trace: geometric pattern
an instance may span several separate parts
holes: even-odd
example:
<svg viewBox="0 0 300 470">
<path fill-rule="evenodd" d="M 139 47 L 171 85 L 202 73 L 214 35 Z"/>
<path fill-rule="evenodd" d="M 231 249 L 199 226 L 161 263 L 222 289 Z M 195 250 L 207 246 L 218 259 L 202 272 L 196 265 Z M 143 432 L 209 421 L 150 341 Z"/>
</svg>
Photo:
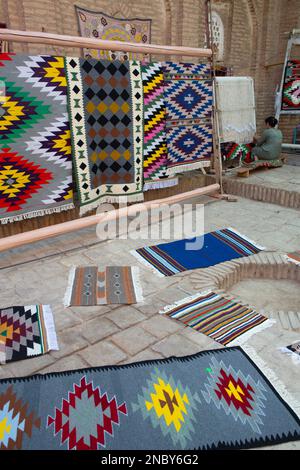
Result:
<svg viewBox="0 0 300 470">
<path fill-rule="evenodd" d="M 164 94 L 165 93 L 166 106 L 167 128 L 168 174 L 175 174 L 182 171 L 187 171 L 206 166 L 210 166 L 210 160 L 212 152 L 212 84 L 211 73 L 209 64 L 177 64 L 170 62 L 165 62 L 163 65 L 165 84 Z"/>
<path fill-rule="evenodd" d="M 180 381 L 175 381 L 172 376 L 168 376 L 156 367 L 147 381 L 147 387 L 143 387 L 143 392 L 137 396 L 137 404 L 132 403 L 132 408 L 134 412 L 139 411 L 142 415 L 143 419 L 145 420 L 150 418 L 153 428 L 160 427 L 163 436 L 170 436 L 175 446 L 180 444 L 181 448 L 186 448 L 194 432 L 193 424 L 196 420 L 194 412 L 197 410 L 200 399 L 197 393 L 192 393 L 187 385 L 184 388 Z"/>
<path fill-rule="evenodd" d="M 119 202 L 120 197 L 126 200 L 142 200 L 143 138 L 143 90 L 140 64 L 133 61 L 126 62 L 103 60 L 66 58 L 70 106 L 71 128 L 75 160 L 75 169 L 81 214 L 95 208 L 102 202 Z"/>
<path fill-rule="evenodd" d="M 151 63 L 142 65 L 142 73 L 144 93 L 144 180 L 145 184 L 149 181 L 156 180 L 162 177 L 166 177 L 167 163 L 167 149 L 165 129 L 166 123 L 166 108 L 163 91 L 164 91 L 164 78 L 161 63 Z"/>
<path fill-rule="evenodd" d="M 285 75 L 282 94 L 282 110 L 288 110 L 290 109 L 295 110 L 300 109 L 300 60 L 289 60 L 286 66 Z"/>
<path fill-rule="evenodd" d="M 146 44 L 151 43 L 151 19 L 128 18 L 126 13 L 123 13 L 123 18 L 117 18 L 104 13 L 91 11 L 75 6 L 78 19 L 79 29 L 81 36 L 94 39 L 112 40 L 117 41 Z M 141 59 L 143 55 L 130 52 L 116 51 L 109 51 L 94 49 L 84 49 L 84 58 L 106 59 L 115 60 L 115 59 L 126 60 Z"/>
<path fill-rule="evenodd" d="M 4 87 L 0 99 L 2 105 L 0 119 L 0 222 L 5 223 L 10 221 L 52 213 L 73 208 L 72 195 L 72 167 L 70 133 L 67 111 L 67 104 L 66 95 L 67 91 L 63 57 L 41 56 L 21 56 L 10 54 L 1 54 L 0 59 L 0 79 Z"/>
<path fill-rule="evenodd" d="M 61 409 L 55 407 L 55 412 L 54 417 L 48 416 L 47 423 L 48 427 L 53 425 L 55 437 L 60 432 L 61 444 L 67 443 L 69 450 L 96 450 L 106 446 L 106 438 L 109 436 L 114 437 L 114 428 L 120 427 L 120 414 L 127 416 L 127 410 L 126 403 L 118 405 L 116 397 L 109 399 L 107 393 L 102 393 L 99 386 L 94 388 L 93 381 L 88 382 L 86 376 L 82 376 L 79 384 L 73 384 L 73 391 L 68 392 L 68 397 L 62 399 Z"/>
<path fill-rule="evenodd" d="M 225 161 L 226 162 L 230 162 L 234 159 L 237 164 L 243 163 L 241 162 L 249 163 L 251 160 L 251 152 L 252 148 L 250 143 L 248 144 L 239 144 L 232 142 L 228 142 L 226 143 L 221 143 L 221 153 L 222 157 Z"/>
<path fill-rule="evenodd" d="M 58 349 L 53 347 L 52 340 L 48 331 L 49 326 L 49 306 L 33 305 L 31 306 L 26 306 L 10 307 L 0 310 L 0 364 L 6 363 L 12 361 L 22 360 L 34 356 L 41 355 L 47 352 L 51 349 Z"/>
<path fill-rule="evenodd" d="M 201 392 L 205 400 L 208 404 L 213 403 L 217 409 L 223 409 L 226 415 L 232 417 L 235 421 L 239 421 L 244 425 L 250 426 L 255 433 L 262 434 L 261 429 L 264 424 L 263 421 L 266 397 L 264 393 L 266 389 L 260 381 L 256 381 L 249 375 L 245 376 L 241 370 L 235 370 L 232 366 L 226 367 L 223 361 L 218 361 L 213 357 L 208 368 L 209 373 L 208 380 L 204 385 L 206 390 Z"/>
<path fill-rule="evenodd" d="M 13 386 L 9 386 L 2 394 L 0 392 L 0 450 L 12 450 L 16 449 L 18 450 L 22 448 L 23 437 L 26 435 L 30 438 L 35 428 L 40 429 L 41 423 L 40 418 L 37 418 L 34 412 L 29 412 L 29 404 L 23 401 L 23 399 L 17 396 L 13 389 Z"/>
</svg>

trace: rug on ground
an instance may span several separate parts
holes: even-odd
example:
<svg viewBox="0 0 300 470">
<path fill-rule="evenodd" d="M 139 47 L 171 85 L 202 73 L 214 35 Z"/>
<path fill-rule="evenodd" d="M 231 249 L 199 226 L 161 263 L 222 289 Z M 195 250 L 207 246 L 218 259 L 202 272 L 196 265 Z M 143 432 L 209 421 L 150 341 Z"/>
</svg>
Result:
<svg viewBox="0 0 300 470">
<path fill-rule="evenodd" d="M 265 249 L 249 239 L 232 228 L 224 228 L 226 229 L 217 230 L 192 239 L 185 239 L 162 244 L 145 247 L 131 251 L 131 254 L 136 257 L 139 261 L 151 268 L 155 273 L 161 276 L 171 276 L 183 271 L 212 266 L 233 259 L 251 255 L 259 252 Z"/>
<path fill-rule="evenodd" d="M 173 186 L 178 183 L 177 178 L 167 178 L 167 161 L 166 122 L 166 108 L 164 96 L 164 77 L 161 63 L 150 63 L 148 64 L 142 64 L 143 91 L 144 93 L 144 190 L 154 189 Z"/>
<path fill-rule="evenodd" d="M 2 53 L 0 57 L 1 108 L 0 123 L 0 222 L 5 223 L 62 211 L 74 208 L 73 201 L 72 178 L 72 166 L 70 132 L 67 108 L 67 90 L 63 57 L 51 56 L 27 56 Z"/>
<path fill-rule="evenodd" d="M 300 110 L 300 60 L 289 60 L 287 63 L 285 73 L 282 95 L 282 110 Z"/>
<path fill-rule="evenodd" d="M 242 344 L 255 334 L 273 325 L 277 321 L 271 320 L 257 312 L 247 305 L 243 305 L 234 300 L 226 298 L 212 291 L 206 291 L 185 298 L 165 307 L 160 313 L 182 322 L 192 328 L 206 335 L 225 346 L 230 346 Z"/>
<path fill-rule="evenodd" d="M 300 363 L 300 340 L 284 347 L 279 348 L 279 349 L 282 353 L 287 354 L 291 357 L 294 363 L 299 365 Z"/>
<path fill-rule="evenodd" d="M 143 168 L 143 87 L 140 63 L 133 61 L 116 61 L 72 58 L 68 57 L 66 61 L 68 84 L 69 109 L 74 156 L 76 181 L 81 215 L 90 210 L 98 207 L 101 202 L 111 203 L 143 200 L 142 186 Z"/>
<path fill-rule="evenodd" d="M 289 261 L 294 263 L 300 265 L 300 250 L 298 250 L 296 251 L 287 253 L 285 256 L 285 258 Z"/>
<path fill-rule="evenodd" d="M 27 377 L 0 380 L 0 448 L 4 449 L 45 450 L 55 449 L 68 450 L 140 450 L 154 449 L 158 450 L 240 448 L 263 446 L 300 439 L 299 405 L 288 393 L 284 386 L 256 355 L 237 347 L 203 351 L 191 356 L 148 361 L 118 366 L 108 366 L 38 375 Z"/>
<path fill-rule="evenodd" d="M 139 267 L 117 266 L 107 266 L 104 271 L 95 266 L 83 266 L 81 267 L 75 267 L 70 270 L 69 283 L 65 296 L 64 306 L 86 306 L 110 304 L 133 304 L 143 301 L 142 291 L 139 278 Z"/>
<path fill-rule="evenodd" d="M 0 309 L 0 364 L 4 364 L 8 362 L 26 359 L 35 356 L 44 354 L 51 350 L 58 350 L 57 340 L 56 335 L 52 312 L 49 305 L 30 305 L 28 306 L 14 306 Z"/>
<path fill-rule="evenodd" d="M 163 65 L 165 84 L 165 93 L 167 116 L 167 139 L 168 161 L 168 173 L 170 175 L 203 167 L 210 166 L 210 162 L 212 153 L 212 86 L 211 69 L 209 64 L 192 64 L 165 62 Z"/>
</svg>

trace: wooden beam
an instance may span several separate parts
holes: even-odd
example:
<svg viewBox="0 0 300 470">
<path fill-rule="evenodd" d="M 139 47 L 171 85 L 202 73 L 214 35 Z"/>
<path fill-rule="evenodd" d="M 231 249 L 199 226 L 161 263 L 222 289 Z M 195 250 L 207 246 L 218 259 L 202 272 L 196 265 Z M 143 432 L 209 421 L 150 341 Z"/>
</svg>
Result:
<svg viewBox="0 0 300 470">
<path fill-rule="evenodd" d="M 198 57 L 208 57 L 212 55 L 211 49 L 187 47 L 183 46 L 173 46 L 150 44 L 138 44 L 126 42 L 107 40 L 95 39 L 76 36 L 61 35 L 41 32 L 23 31 L 7 29 L 0 29 L 0 39 L 15 42 L 41 44 L 47 44 L 64 47 L 88 48 L 102 50 L 121 51 L 142 53 L 149 54 L 176 55 Z"/>
<path fill-rule="evenodd" d="M 64 234 L 102 223 L 118 219 L 122 217 L 134 216 L 138 212 L 154 209 L 166 204 L 172 204 L 196 197 L 212 193 L 214 193 L 220 189 L 220 184 L 213 184 L 198 189 L 161 199 L 140 203 L 110 211 L 105 213 L 102 213 L 50 226 L 3 238 L 0 241 L 0 252 L 21 246 Z"/>
</svg>

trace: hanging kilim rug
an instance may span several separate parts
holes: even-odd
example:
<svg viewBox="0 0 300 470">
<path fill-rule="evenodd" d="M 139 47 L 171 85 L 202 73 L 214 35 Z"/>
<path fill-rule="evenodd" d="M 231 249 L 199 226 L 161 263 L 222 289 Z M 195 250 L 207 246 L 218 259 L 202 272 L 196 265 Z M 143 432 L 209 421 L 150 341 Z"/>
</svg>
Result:
<svg viewBox="0 0 300 470">
<path fill-rule="evenodd" d="M 253 335 L 274 324 L 276 320 L 270 320 L 266 317 L 256 312 L 250 307 L 224 297 L 211 291 L 206 291 L 183 299 L 165 307 L 160 313 L 165 314 L 172 318 L 180 321 L 194 329 L 206 335 L 225 346 L 242 344 L 246 341 Z"/>
<path fill-rule="evenodd" d="M 298 341 L 293 343 L 287 346 L 279 348 L 279 349 L 281 352 L 290 356 L 293 362 L 294 363 L 298 365 L 300 364 L 300 340 Z"/>
<path fill-rule="evenodd" d="M 300 110 L 300 60 L 289 60 L 287 63 L 285 73 L 282 96 L 282 110 Z"/>
<path fill-rule="evenodd" d="M 52 312 L 49 305 L 31 305 L 27 306 L 16 306 L 0 309 L 0 364 L 2 364 L 13 361 L 21 360 L 44 354 L 51 350 L 58 350 L 57 340 L 56 335 Z M 1 409 L 0 411 L 0 424 L 1 422 Z"/>
<path fill-rule="evenodd" d="M 225 143 L 221 143 L 221 154 L 226 167 L 233 163 L 237 166 L 244 162 L 248 163 L 251 162 L 251 152 L 252 148 L 251 144 L 238 144 L 234 142 L 229 142 Z"/>
<path fill-rule="evenodd" d="M 110 366 L 36 375 L 29 377 L 0 380 L 0 449 L 47 450 L 192 450 L 235 449 L 252 448 L 286 442 L 300 439 L 299 405 L 288 393 L 284 386 L 253 351 L 247 350 L 247 354 L 240 346 L 215 350 L 203 351 L 194 355 L 147 361 L 118 366 Z"/>
<path fill-rule="evenodd" d="M 255 254 L 265 249 L 230 227 L 225 229 L 217 230 L 192 239 L 185 239 L 167 243 L 145 247 L 131 251 L 131 254 L 144 264 L 153 269 L 154 272 L 161 276 L 171 276 L 180 272 L 200 268 L 206 268 L 233 259 Z"/>
<path fill-rule="evenodd" d="M 300 265 L 300 250 L 296 250 L 298 251 L 287 253 L 285 256 L 285 258 L 289 261 L 294 263 L 298 265 Z"/>
<path fill-rule="evenodd" d="M 109 304 L 133 304 L 143 301 L 142 291 L 139 279 L 139 267 L 115 266 L 107 266 L 104 271 L 99 270 L 97 266 L 86 266 L 84 267 L 75 267 L 71 269 L 68 288 L 65 295 L 64 306 L 87 306 Z"/>
<path fill-rule="evenodd" d="M 70 132 L 67 110 L 67 90 L 63 57 L 41 56 L 26 56 L 10 54 L 0 54 L 0 85 L 1 89 L 0 98 L 1 105 L 0 122 L 0 222 L 4 223 L 52 213 L 74 208 L 73 202 L 72 179 L 72 166 Z"/>
<path fill-rule="evenodd" d="M 118 41 L 142 44 L 147 44 L 151 42 L 151 19 L 129 18 L 117 18 L 106 14 L 102 12 L 97 12 L 88 10 L 75 6 L 78 18 L 79 30 L 81 36 L 96 39 Z M 143 54 L 129 53 L 121 51 L 110 51 L 95 49 L 86 49 L 85 47 L 84 52 L 85 58 L 108 59 L 113 60 L 118 59 L 122 60 L 135 59 L 141 59 Z M 125 11 L 123 14 L 127 16 Z"/>
<path fill-rule="evenodd" d="M 163 65 L 165 84 L 165 93 L 167 116 L 167 140 L 168 162 L 168 173 L 170 175 L 203 167 L 210 166 L 210 162 L 212 153 L 212 86 L 211 69 L 209 64 L 190 64 L 166 62 Z"/>
<path fill-rule="evenodd" d="M 148 190 L 173 186 L 179 183 L 177 178 L 167 178 L 167 152 L 166 129 L 166 108 L 164 94 L 164 79 L 162 67 L 161 63 L 151 63 L 149 64 L 142 64 L 142 71 L 144 98 L 144 191 Z"/>
<path fill-rule="evenodd" d="M 125 62 L 104 60 L 100 61 L 92 59 L 66 58 L 66 64 L 68 81 L 69 101 L 72 139 L 74 150 L 76 181 L 81 214 L 97 207 L 102 201 L 111 203 L 143 200 L 142 186 L 143 168 L 143 88 L 140 63 L 132 61 Z"/>
</svg>

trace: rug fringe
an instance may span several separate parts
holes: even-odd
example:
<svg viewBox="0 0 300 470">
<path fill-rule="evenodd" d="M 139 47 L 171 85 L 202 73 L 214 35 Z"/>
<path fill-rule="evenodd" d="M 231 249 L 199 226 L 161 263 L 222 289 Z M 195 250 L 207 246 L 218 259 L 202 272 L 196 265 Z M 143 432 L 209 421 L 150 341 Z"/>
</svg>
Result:
<svg viewBox="0 0 300 470">
<path fill-rule="evenodd" d="M 238 346 L 242 345 L 248 341 L 252 336 L 276 324 L 276 320 L 274 319 L 267 319 L 267 320 L 260 324 L 252 328 L 248 331 L 238 337 L 226 345 L 228 347 L 234 346 Z"/>
<path fill-rule="evenodd" d="M 189 171 L 203 168 L 208 167 L 212 166 L 211 165 L 210 161 L 205 160 L 207 161 L 199 161 L 192 163 L 184 165 L 172 167 L 167 168 L 166 173 L 170 176 Z"/>
<path fill-rule="evenodd" d="M 139 262 L 149 269 L 158 276 L 161 277 L 167 277 L 165 276 L 151 264 L 143 258 L 140 254 L 135 251 L 137 250 L 130 250 L 130 254 L 136 258 Z"/>
<path fill-rule="evenodd" d="M 286 388 L 285 384 L 279 379 L 275 373 L 257 353 L 253 347 L 244 345 L 242 348 L 249 357 L 258 367 L 261 371 L 271 383 L 277 392 L 282 398 L 293 410 L 300 419 L 300 402 L 290 394 Z"/>
<path fill-rule="evenodd" d="M 300 261 L 298 261 L 294 259 L 293 259 L 286 254 L 282 256 L 286 259 L 286 260 L 295 264 L 299 266 L 300 266 Z"/>
<path fill-rule="evenodd" d="M 46 215 L 50 215 L 55 213 L 59 213 L 65 211 L 74 209 L 75 207 L 74 203 L 70 203 L 62 206 L 42 209 L 22 214 L 6 217 L 0 219 L 0 224 L 5 224 L 24 220 L 37 217 L 41 217 Z"/>
<path fill-rule="evenodd" d="M 161 189 L 178 185 L 178 178 L 167 178 L 165 179 L 161 179 L 150 181 L 145 182 L 144 185 L 143 190 L 145 191 L 157 189 Z"/>
<path fill-rule="evenodd" d="M 139 267 L 133 266 L 131 268 L 133 282 L 135 293 L 137 303 L 143 303 L 144 301 L 143 292 L 140 277 L 140 271 Z"/>
<path fill-rule="evenodd" d="M 115 196 L 103 195 L 100 199 L 83 206 L 80 207 L 79 212 L 80 217 L 89 212 L 93 210 L 97 209 L 101 207 L 101 204 L 122 204 L 127 203 L 140 202 L 144 201 L 144 194 L 142 193 L 136 193 L 138 194 L 126 195 Z"/>
<path fill-rule="evenodd" d="M 68 280 L 68 282 L 64 297 L 63 301 L 64 307 L 69 307 L 71 304 L 72 293 L 74 281 L 76 270 L 76 266 L 72 266 L 70 269 Z"/>
<path fill-rule="evenodd" d="M 257 248 L 261 250 L 266 250 L 266 247 L 262 246 L 261 246 L 254 241 L 248 237 L 241 233 L 237 230 L 231 227 L 227 227 L 228 230 L 230 230 L 246 240 L 250 243 L 254 245 Z"/>
<path fill-rule="evenodd" d="M 174 302 L 173 304 L 165 306 L 162 310 L 159 311 L 159 314 L 164 314 L 172 310 L 177 307 L 193 301 L 202 296 L 208 295 L 209 294 L 213 292 L 210 290 L 205 290 L 207 291 L 202 291 L 184 298 Z"/>
<path fill-rule="evenodd" d="M 54 320 L 52 311 L 50 305 L 43 305 L 42 308 L 44 324 L 45 326 L 47 338 L 48 350 L 59 350 Z"/>
</svg>

